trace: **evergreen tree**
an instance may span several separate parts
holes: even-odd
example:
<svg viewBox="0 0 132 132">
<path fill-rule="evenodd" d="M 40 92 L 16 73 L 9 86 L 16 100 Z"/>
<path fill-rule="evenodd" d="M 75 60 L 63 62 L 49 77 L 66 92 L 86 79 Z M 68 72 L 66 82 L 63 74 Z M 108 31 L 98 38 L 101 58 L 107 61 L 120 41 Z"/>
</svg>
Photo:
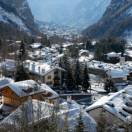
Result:
<svg viewBox="0 0 132 132">
<path fill-rule="evenodd" d="M 83 91 L 87 92 L 88 88 L 91 92 L 91 88 L 90 79 L 88 73 L 87 64 L 85 64 L 85 66 L 84 70 L 82 83 Z"/>
<path fill-rule="evenodd" d="M 65 82 L 68 90 L 72 91 L 75 87 L 74 79 L 73 78 L 71 68 L 67 70 L 65 74 L 66 74 L 65 78 Z"/>
<path fill-rule="evenodd" d="M 30 79 L 29 75 L 27 74 L 23 66 L 24 65 L 18 65 L 17 68 L 15 75 L 15 81 L 21 81 Z"/>
<path fill-rule="evenodd" d="M 64 74 L 64 79 L 63 83 L 65 83 L 68 90 L 73 90 L 74 86 L 75 88 L 74 80 L 72 75 L 72 71 L 70 65 L 69 57 L 65 54 L 63 58 L 63 62 L 62 66 L 66 71 Z"/>
<path fill-rule="evenodd" d="M 61 45 L 59 49 L 59 53 L 62 54 L 63 52 L 63 46 Z"/>
<path fill-rule="evenodd" d="M 46 35 L 43 35 L 41 39 L 41 42 L 43 46 L 47 46 L 50 47 L 51 46 L 51 42 L 50 41 L 47 37 Z"/>
<path fill-rule="evenodd" d="M 86 50 L 91 50 L 93 46 L 92 45 L 91 41 L 89 40 L 87 40 L 86 45 Z"/>
<path fill-rule="evenodd" d="M 31 44 L 35 43 L 35 39 L 33 37 L 31 40 Z"/>
<path fill-rule="evenodd" d="M 18 60 L 19 58 L 19 62 L 23 62 L 25 60 L 26 56 L 26 51 L 24 42 L 22 41 L 20 46 Z"/>
<path fill-rule="evenodd" d="M 125 49 L 125 44 L 126 44 L 125 40 L 122 40 L 118 38 L 111 38 L 113 37 L 109 38 L 102 39 L 97 43 L 95 49 L 96 47 L 95 54 L 95 58 L 99 60 L 100 60 L 104 59 L 102 58 L 104 54 L 106 54 L 110 52 L 114 52 L 118 53 L 121 52 L 123 56 Z"/>
<path fill-rule="evenodd" d="M 110 79 L 106 79 L 104 86 L 104 88 L 108 93 L 111 92 L 117 92 L 117 90 L 114 85 L 113 81 Z"/>
<path fill-rule="evenodd" d="M 1 49 L 3 44 L 1 38 L 0 41 L 0 49 Z"/>
<path fill-rule="evenodd" d="M 79 118 L 77 120 L 77 124 L 75 130 L 75 132 L 84 132 L 85 126 L 83 122 L 82 115 L 82 113 L 80 111 Z"/>
<path fill-rule="evenodd" d="M 78 60 L 76 61 L 75 74 L 74 75 L 75 79 L 75 83 L 77 90 L 79 89 L 79 85 L 81 85 L 81 81 L 82 83 L 81 78 L 81 74 L 79 73 L 81 73 L 80 69 L 80 65 Z"/>
<path fill-rule="evenodd" d="M 74 45 L 70 47 L 69 50 L 70 54 L 72 58 L 77 59 L 79 55 L 79 47 L 76 45 Z"/>
<path fill-rule="evenodd" d="M 70 68 L 69 56 L 65 53 L 63 59 L 61 60 L 62 64 L 61 64 L 64 69 L 67 70 Z"/>
</svg>

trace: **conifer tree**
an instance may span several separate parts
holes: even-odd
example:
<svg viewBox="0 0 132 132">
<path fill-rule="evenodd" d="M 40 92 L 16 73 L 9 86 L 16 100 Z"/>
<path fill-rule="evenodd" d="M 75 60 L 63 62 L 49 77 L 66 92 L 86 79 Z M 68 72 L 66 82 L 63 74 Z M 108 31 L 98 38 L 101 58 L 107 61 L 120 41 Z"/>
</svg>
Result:
<svg viewBox="0 0 132 132">
<path fill-rule="evenodd" d="M 88 89 L 91 90 L 90 79 L 88 73 L 87 65 L 85 63 L 85 67 L 84 70 L 82 83 L 83 91 L 87 92 Z"/>
<path fill-rule="evenodd" d="M 16 69 L 15 77 L 15 81 L 21 81 L 30 79 L 29 75 L 28 74 L 25 70 L 23 66 L 24 65 L 21 65 L 19 64 Z"/>
<path fill-rule="evenodd" d="M 75 81 L 76 89 L 78 90 L 79 89 L 79 85 L 81 85 L 81 74 L 79 73 L 81 73 L 80 69 L 80 65 L 78 59 L 76 62 L 75 72 L 74 77 L 75 77 Z"/>
<path fill-rule="evenodd" d="M 22 41 L 20 45 L 20 49 L 19 50 L 17 64 L 16 65 L 18 66 L 16 66 L 15 81 L 21 81 L 26 80 L 30 78 L 24 67 L 24 64 L 23 63 L 26 57 L 26 51 L 24 42 Z"/>
<path fill-rule="evenodd" d="M 91 50 L 92 46 L 91 41 L 89 40 L 87 40 L 86 45 L 86 50 Z"/>
<path fill-rule="evenodd" d="M 104 86 L 104 88 L 108 93 L 111 92 L 117 92 L 117 90 L 114 86 L 114 84 L 112 80 L 110 79 L 106 79 Z"/>
<path fill-rule="evenodd" d="M 3 44 L 1 38 L 0 41 L 0 49 L 1 49 Z"/>
<path fill-rule="evenodd" d="M 65 82 L 68 90 L 72 91 L 73 90 L 75 86 L 74 79 L 73 78 L 71 69 L 68 69 L 68 71 L 66 71 L 66 75 Z"/>
<path fill-rule="evenodd" d="M 63 63 L 62 66 L 66 71 L 64 74 L 64 79 L 63 83 L 65 83 L 68 90 L 73 90 L 73 89 L 75 86 L 74 80 L 72 75 L 72 71 L 70 65 L 69 59 L 67 55 L 65 54 L 63 59 Z"/>
<path fill-rule="evenodd" d="M 62 54 L 63 52 L 63 46 L 61 45 L 59 49 L 59 53 Z"/>
<path fill-rule="evenodd" d="M 21 63 L 25 60 L 26 56 L 26 51 L 24 42 L 22 41 L 20 46 L 18 58 L 20 63 Z"/>
</svg>

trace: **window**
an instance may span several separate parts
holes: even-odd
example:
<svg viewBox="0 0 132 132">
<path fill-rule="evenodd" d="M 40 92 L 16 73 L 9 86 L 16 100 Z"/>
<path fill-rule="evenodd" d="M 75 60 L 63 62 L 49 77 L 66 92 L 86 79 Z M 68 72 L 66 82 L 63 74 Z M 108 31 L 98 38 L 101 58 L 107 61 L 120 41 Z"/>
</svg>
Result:
<svg viewBox="0 0 132 132">
<path fill-rule="evenodd" d="M 51 79 L 51 75 L 50 75 L 47 77 L 49 81 Z"/>
</svg>

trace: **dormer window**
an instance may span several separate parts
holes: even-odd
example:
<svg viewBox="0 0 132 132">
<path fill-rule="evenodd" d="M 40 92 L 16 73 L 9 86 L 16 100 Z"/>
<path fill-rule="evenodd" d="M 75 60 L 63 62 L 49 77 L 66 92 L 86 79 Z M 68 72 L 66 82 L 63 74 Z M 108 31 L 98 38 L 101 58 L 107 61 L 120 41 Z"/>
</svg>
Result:
<svg viewBox="0 0 132 132">
<path fill-rule="evenodd" d="M 124 111 L 130 114 L 132 114 L 132 110 L 126 108 L 122 108 Z"/>
<path fill-rule="evenodd" d="M 34 86 L 34 91 L 37 91 L 38 89 L 38 85 L 36 83 Z"/>
<path fill-rule="evenodd" d="M 115 107 L 115 105 L 111 102 L 110 102 L 106 103 L 106 104 L 111 107 Z"/>
<path fill-rule="evenodd" d="M 119 112 L 123 117 L 127 117 L 123 112 L 119 111 Z"/>
<path fill-rule="evenodd" d="M 26 93 L 30 93 L 34 90 L 31 88 L 27 88 L 29 89 L 21 89 Z"/>
</svg>

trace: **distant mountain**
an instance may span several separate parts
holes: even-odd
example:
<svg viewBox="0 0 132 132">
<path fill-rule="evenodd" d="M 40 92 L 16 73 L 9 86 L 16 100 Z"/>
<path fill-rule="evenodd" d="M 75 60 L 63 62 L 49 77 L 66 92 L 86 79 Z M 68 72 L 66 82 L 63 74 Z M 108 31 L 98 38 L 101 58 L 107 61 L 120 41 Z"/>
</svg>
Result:
<svg viewBox="0 0 132 132">
<path fill-rule="evenodd" d="M 10 30 L 6 33 L 12 34 L 10 33 L 15 31 L 17 32 L 22 31 L 22 32 L 24 31 L 28 33 L 34 33 L 38 32 L 36 24 L 34 22 L 34 18 L 32 14 L 30 9 L 26 0 L 0 0 L 0 23 L 1 29 L 3 29 L 0 34 L 4 33 L 6 30 L 11 29 L 13 30 Z M 5 31 L 4 29 L 5 27 Z"/>
<path fill-rule="evenodd" d="M 29 4 L 34 15 L 36 19 L 40 21 L 44 21 L 50 23 L 54 23 L 58 25 L 67 26 L 69 26 L 75 28 L 81 29 L 81 30 L 95 23 L 101 18 L 109 4 L 111 0 L 28 0 Z"/>
<path fill-rule="evenodd" d="M 87 28 L 83 33 L 83 34 L 93 38 L 99 38 L 109 36 L 118 36 L 131 37 L 132 35 L 132 0 L 111 0 L 111 2 L 104 14 L 102 18 L 95 24 Z"/>
</svg>

